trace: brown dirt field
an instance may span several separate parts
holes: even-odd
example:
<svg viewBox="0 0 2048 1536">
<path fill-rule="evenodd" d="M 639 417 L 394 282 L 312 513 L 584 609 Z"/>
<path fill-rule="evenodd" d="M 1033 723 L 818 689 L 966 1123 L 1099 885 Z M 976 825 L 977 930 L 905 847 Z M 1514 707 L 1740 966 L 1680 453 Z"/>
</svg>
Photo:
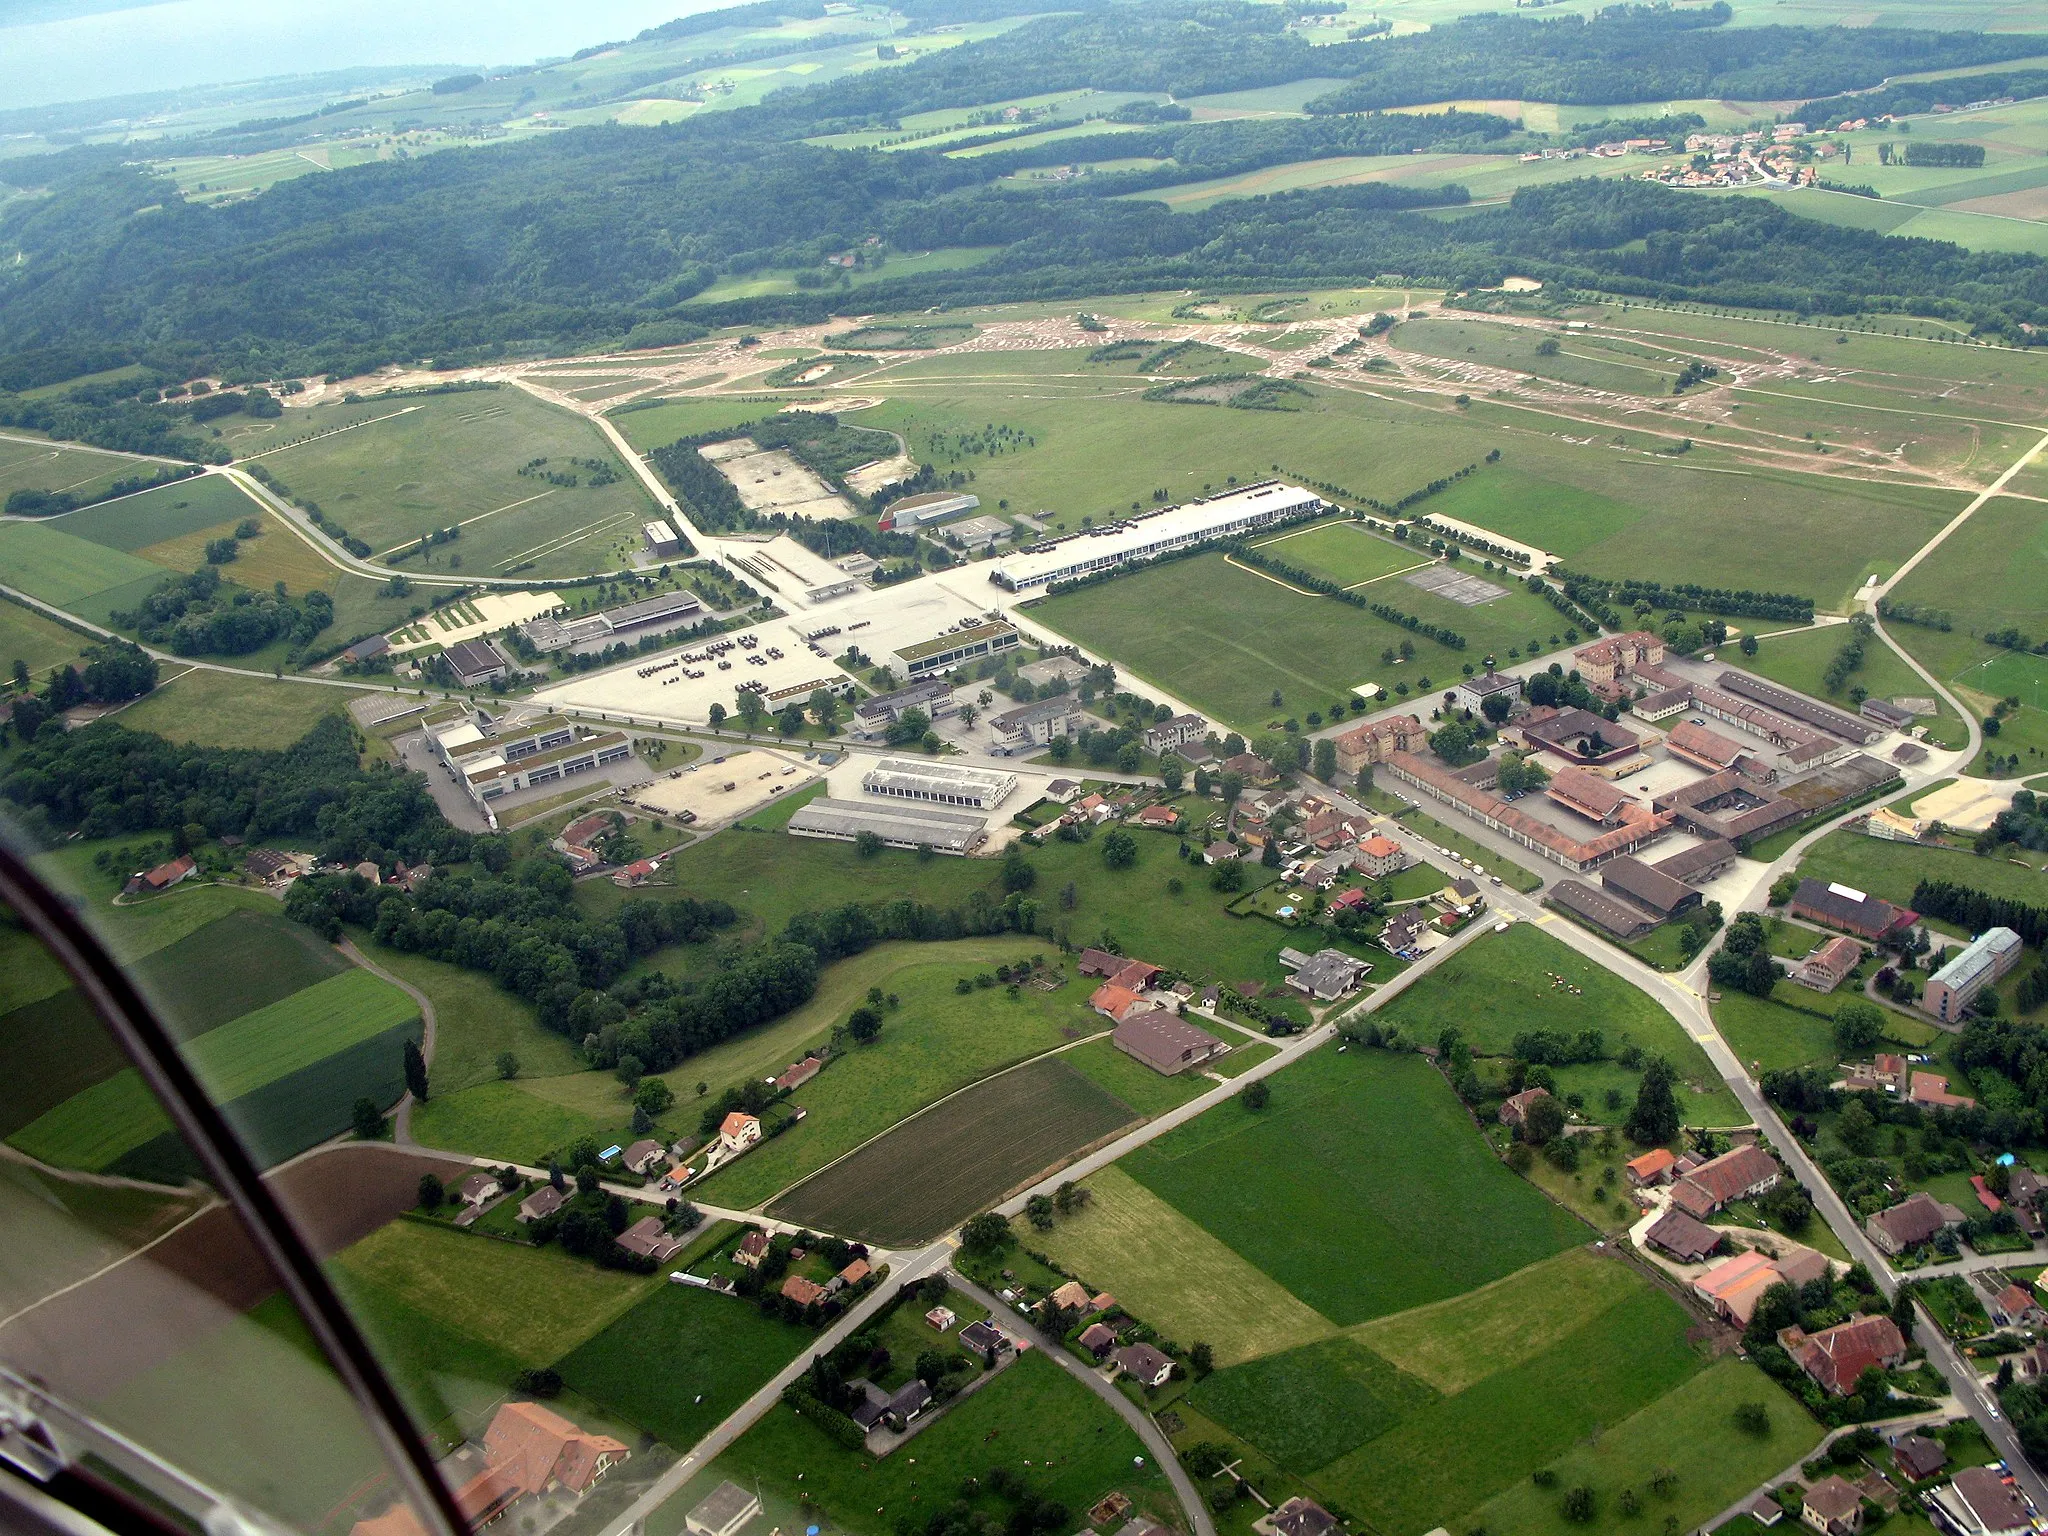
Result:
<svg viewBox="0 0 2048 1536">
<path fill-rule="evenodd" d="M 2032 220 L 2048 220 L 2048 185 L 1966 200 L 1946 205 L 1951 210 L 1989 214 Z"/>
</svg>

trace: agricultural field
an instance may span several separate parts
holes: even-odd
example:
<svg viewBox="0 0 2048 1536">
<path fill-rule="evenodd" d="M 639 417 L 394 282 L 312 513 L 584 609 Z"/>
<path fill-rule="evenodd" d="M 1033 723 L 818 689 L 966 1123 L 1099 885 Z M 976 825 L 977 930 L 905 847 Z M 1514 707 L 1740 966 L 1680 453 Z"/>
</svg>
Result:
<svg viewBox="0 0 2048 1536">
<path fill-rule="evenodd" d="M 1270 1077 L 1271 1104 L 1259 1112 L 1232 1101 L 1133 1152 L 1120 1163 L 1125 1173 L 1340 1328 L 1445 1298 L 1495 1279 L 1583 1240 L 1588 1230 L 1506 1169 L 1474 1132 L 1470 1116 L 1441 1077 L 1419 1055 L 1322 1050 Z"/>
<path fill-rule="evenodd" d="M 156 463 L 110 451 L 77 444 L 41 440 L 9 433 L 0 436 L 0 504 L 16 490 L 34 490 L 70 494 L 83 500 L 104 493 L 117 481 L 151 474 L 159 467 Z"/>
<path fill-rule="evenodd" d="M 1086 1008 L 1087 981 L 1070 979 L 1055 993 L 1025 987 L 1013 1001 L 999 987 L 958 993 L 955 985 L 994 964 L 1027 960 L 1032 940 L 1018 940 L 991 948 L 993 957 L 980 966 L 944 962 L 906 966 L 877 983 L 901 1003 L 886 1012 L 882 1033 L 873 1043 L 849 1047 L 795 1097 L 809 1113 L 801 1123 L 757 1148 L 704 1182 L 704 1198 L 731 1209 L 754 1207 L 933 1102 L 1011 1064 L 1109 1026 Z"/>
<path fill-rule="evenodd" d="M 1702 1051 L 1677 1020 L 1651 998 L 1530 923 L 1516 923 L 1504 933 L 1484 935 L 1437 966 L 1426 979 L 1406 991 L 1378 1017 L 1381 1024 L 1398 1026 L 1409 1040 L 1434 1043 L 1445 1028 L 1455 1027 L 1476 1055 L 1510 1055 L 1516 1034 L 1545 1029 L 1571 1037 L 1590 1027 L 1603 1032 L 1609 1060 L 1555 1068 L 1560 1093 L 1583 1093 L 1590 1118 L 1615 1117 L 1600 1108 L 1606 1091 L 1617 1088 L 1630 1100 L 1639 1074 L 1621 1067 L 1611 1058 L 1629 1043 L 1670 1061 L 1689 1091 L 1680 1098 L 1686 1123 L 1714 1125 L 1746 1123 L 1746 1117 Z"/>
<path fill-rule="evenodd" d="M 1031 1244 L 1095 1288 L 1115 1294 L 1131 1312 L 1175 1340 L 1210 1342 L 1219 1366 L 1228 1366 L 1333 1336 L 1336 1326 L 1114 1164 L 1088 1177 L 1089 1204 L 1076 1214 L 1059 1219 L 1052 1232 L 1032 1234 Z"/>
<path fill-rule="evenodd" d="M 254 457 L 299 504 L 315 503 L 329 519 L 370 544 L 377 558 L 390 559 L 436 528 L 460 527 L 460 539 L 431 552 L 423 569 L 453 566 L 458 557 L 476 574 L 575 575 L 618 568 L 623 550 L 639 547 L 639 525 L 654 509 L 645 491 L 593 425 L 511 386 L 420 397 L 387 398 L 287 412 L 282 428 L 276 421 L 225 427 L 228 443 L 246 461 Z M 575 485 L 550 482 L 549 475 L 574 479 Z"/>
<path fill-rule="evenodd" d="M 865 1536 L 890 1536 L 895 1512 L 958 1497 L 963 1476 L 978 1476 L 997 1463 L 1021 1474 L 1035 1493 L 1062 1503 L 1075 1517 L 1110 1491 L 1121 1491 L 1156 1519 L 1175 1520 L 1179 1508 L 1165 1479 L 1136 1435 L 1084 1386 L 1037 1352 L 1030 1352 L 927 1429 L 905 1453 L 878 1459 L 847 1450 L 784 1403 L 774 1407 L 649 1521 L 651 1536 L 680 1536 L 683 1515 L 723 1479 L 762 1489 L 770 1513 L 787 1530 L 828 1517 L 834 1527 Z M 973 1509 L 1001 1520 L 1013 1506 L 984 1491 L 971 1500 Z"/>
<path fill-rule="evenodd" d="M 75 660 L 81 651 L 91 643 L 87 637 L 21 604 L 0 601 L 0 668 L 11 676 L 15 662 L 19 661 L 29 669 L 31 677 L 39 682 L 48 674 Z"/>
<path fill-rule="evenodd" d="M 142 558 L 80 538 L 41 523 L 12 522 L 0 526 L 0 566 L 9 571 L 10 583 L 36 598 L 100 624 L 106 624 L 112 611 L 132 606 L 174 572 Z"/>
<path fill-rule="evenodd" d="M 768 1210 L 779 1219 L 887 1244 L 902 1245 L 931 1238 L 1068 1157 L 1140 1118 L 1132 1109 L 1057 1059 L 1035 1062 L 979 1084 L 894 1129 L 781 1196 Z"/>
<path fill-rule="evenodd" d="M 186 1054 L 203 1085 L 241 1131 L 274 1163 L 345 1127 L 354 1098 L 398 1077 L 401 1037 L 417 1033 L 417 1007 L 402 993 L 363 971 L 351 968 L 190 1038 Z M 51 1108 L 9 1138 L 19 1149 L 54 1165 L 94 1172 L 115 1168 L 160 1140 L 176 1142 L 168 1121 L 139 1077 L 125 1069 Z M 388 1057 L 382 1074 L 369 1056 Z"/>
</svg>

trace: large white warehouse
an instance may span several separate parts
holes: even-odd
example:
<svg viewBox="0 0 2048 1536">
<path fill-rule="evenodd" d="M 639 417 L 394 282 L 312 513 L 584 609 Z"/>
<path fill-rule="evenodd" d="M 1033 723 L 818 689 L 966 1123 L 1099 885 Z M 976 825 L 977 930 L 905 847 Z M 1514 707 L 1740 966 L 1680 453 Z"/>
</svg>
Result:
<svg viewBox="0 0 2048 1536">
<path fill-rule="evenodd" d="M 1006 557 L 991 567 L 989 580 L 1013 592 L 1025 592 L 1097 572 L 1131 561 L 1147 559 L 1211 539 L 1224 538 L 1319 509 L 1323 503 L 1315 493 L 1277 481 L 1267 481 L 1199 501 L 1144 514 Z"/>
</svg>

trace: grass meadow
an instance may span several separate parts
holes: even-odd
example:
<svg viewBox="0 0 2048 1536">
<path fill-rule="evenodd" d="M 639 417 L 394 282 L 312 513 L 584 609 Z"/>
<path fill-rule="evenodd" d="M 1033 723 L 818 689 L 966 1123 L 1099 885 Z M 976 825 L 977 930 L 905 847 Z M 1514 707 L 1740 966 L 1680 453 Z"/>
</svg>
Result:
<svg viewBox="0 0 2048 1536">
<path fill-rule="evenodd" d="M 2048 876 L 2029 866 L 2016 865 L 1997 855 L 1985 856 L 1932 844 L 1890 842 L 1849 831 L 1836 831 L 1816 842 L 1803 857 L 1798 872 L 1803 876 L 1848 884 L 1902 905 L 1908 905 L 1920 879 L 1951 881 L 1993 894 L 2039 904 L 2048 901 Z"/>
<path fill-rule="evenodd" d="M 1057 1059 L 1035 1062 L 979 1084 L 894 1129 L 779 1197 L 769 1209 L 776 1218 L 889 1245 L 904 1245 L 930 1239 L 1083 1148 L 1139 1118 L 1132 1109 Z"/>
<path fill-rule="evenodd" d="M 18 660 L 28 668 L 32 679 L 39 682 L 48 674 L 75 660 L 82 649 L 91 643 L 87 637 L 15 602 L 0 602 L 0 667 L 11 676 L 14 663 Z"/>
<path fill-rule="evenodd" d="M 68 443 L 30 439 L 10 433 L 0 439 L 0 502 L 17 490 L 27 489 L 69 493 L 82 499 L 104 493 L 115 481 L 150 472 L 153 466 L 121 453 Z"/>
<path fill-rule="evenodd" d="M 283 749 L 295 743 L 323 717 L 344 711 L 350 694 L 342 689 L 194 668 L 179 671 L 177 663 L 167 663 L 157 689 L 118 712 L 114 718 L 124 727 L 202 746 Z"/>
<path fill-rule="evenodd" d="M 1902 696 L 1932 697 L 1927 685 L 1896 652 L 1876 638 L 1864 644 L 1864 661 L 1839 689 L 1831 692 L 1824 683 L 1828 667 L 1851 633 L 1846 626 L 1828 626 L 1761 638 L 1757 655 L 1741 659 L 1745 669 L 1853 713 L 1857 705 L 1849 697 L 1849 688 L 1861 685 L 1872 697 L 1890 699 Z M 1934 717 L 1922 717 L 1931 745 L 1960 748 L 1967 736 L 1955 712 L 1942 703 Z"/>
<path fill-rule="evenodd" d="M 1323 1050 L 1271 1077 L 1271 1105 L 1255 1112 L 1234 1101 L 1151 1142 L 1121 1161 L 1126 1173 L 1332 1322 L 1347 1326 L 1467 1291 L 1585 1239 L 1587 1229 L 1505 1168 L 1473 1131 L 1472 1119 L 1439 1074 L 1417 1055 Z"/>
<path fill-rule="evenodd" d="M 1504 933 L 1484 935 L 1438 966 L 1424 982 L 1406 991 L 1380 1015 L 1382 1023 L 1398 1025 L 1410 1040 L 1434 1043 L 1445 1028 L 1455 1027 L 1475 1054 L 1510 1055 L 1515 1035 L 1546 1028 L 1572 1037 L 1588 1027 L 1602 1030 L 1610 1056 L 1630 1042 L 1669 1060 L 1692 1091 L 1680 1100 L 1688 1124 L 1740 1124 L 1746 1118 L 1703 1052 L 1674 1017 L 1645 994 L 1530 923 L 1516 923 Z M 1637 1075 L 1610 1061 L 1556 1069 L 1560 1092 L 1583 1092 L 1595 1113 L 1604 1091 L 1616 1087 L 1631 1097 Z"/>
<path fill-rule="evenodd" d="M 1308 569 L 1347 588 L 1382 583 L 1391 575 L 1430 564 L 1432 557 L 1424 550 L 1383 537 L 1349 521 L 1316 524 L 1306 530 L 1283 533 L 1257 542 L 1257 547 L 1272 558 Z M 1388 587 L 1385 594 L 1374 594 L 1394 603 L 1391 593 L 1399 589 Z"/>
</svg>

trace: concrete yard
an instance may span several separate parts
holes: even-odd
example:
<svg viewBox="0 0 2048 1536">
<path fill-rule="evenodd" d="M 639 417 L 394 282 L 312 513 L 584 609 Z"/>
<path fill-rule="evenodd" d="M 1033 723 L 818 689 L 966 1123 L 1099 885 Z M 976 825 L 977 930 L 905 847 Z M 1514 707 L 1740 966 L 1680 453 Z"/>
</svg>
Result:
<svg viewBox="0 0 2048 1536">
<path fill-rule="evenodd" d="M 817 474 L 783 449 L 762 449 L 751 439 L 742 437 L 706 446 L 698 451 L 731 482 L 743 503 L 750 509 L 763 512 L 780 511 L 811 518 L 842 519 L 854 516 L 854 508 Z"/>
<path fill-rule="evenodd" d="M 699 825 L 717 826 L 738 819 L 812 781 L 816 771 L 797 760 L 766 750 L 748 749 L 719 758 L 709 755 L 698 763 L 655 778 L 628 796 L 628 804 L 673 819 L 685 812 L 693 812 Z"/>
<path fill-rule="evenodd" d="M 1995 783 L 1963 777 L 1946 787 L 1921 796 L 1912 806 L 1912 815 L 1964 831 L 1981 831 L 1989 828 L 1996 817 L 2011 806 L 2016 783 Z"/>
</svg>

